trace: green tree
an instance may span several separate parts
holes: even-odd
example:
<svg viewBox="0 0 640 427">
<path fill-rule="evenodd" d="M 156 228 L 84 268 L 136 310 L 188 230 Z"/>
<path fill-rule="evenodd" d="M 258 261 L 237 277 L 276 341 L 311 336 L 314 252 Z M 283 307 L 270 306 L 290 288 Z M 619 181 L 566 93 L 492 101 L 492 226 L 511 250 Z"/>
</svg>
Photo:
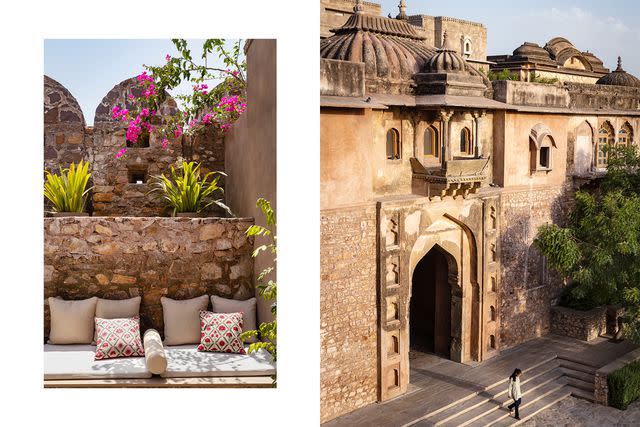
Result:
<svg viewBox="0 0 640 427">
<path fill-rule="evenodd" d="M 265 238 L 266 242 L 256 247 L 251 255 L 255 259 L 259 254 L 264 252 L 272 256 L 272 264 L 261 271 L 257 278 L 258 283 L 257 288 L 260 294 L 266 301 L 271 303 L 271 312 L 273 316 L 273 320 L 269 322 L 261 322 L 257 330 L 246 331 L 241 334 L 242 339 L 246 339 L 252 337 L 257 337 L 259 332 L 261 340 L 255 343 L 249 344 L 249 353 L 264 349 L 271 354 L 274 361 L 277 361 L 277 285 L 274 279 L 274 271 L 277 259 L 276 254 L 276 248 L 277 238 L 275 232 L 276 225 L 275 214 L 269 202 L 262 197 L 256 203 L 265 217 L 265 226 L 255 225 L 250 226 L 246 231 L 246 236 L 261 236 Z M 274 386 L 276 380 L 274 374 Z"/>
<path fill-rule="evenodd" d="M 640 156 L 636 147 L 621 146 L 608 149 L 608 171 L 596 189 L 576 191 L 575 206 L 569 216 L 566 228 L 551 224 L 541 226 L 534 242 L 548 260 L 550 265 L 566 277 L 571 284 L 559 302 L 563 305 L 578 309 L 587 309 L 606 304 L 624 304 L 627 312 L 625 319 L 626 336 L 640 344 L 640 179 L 638 172 L 640 165 Z"/>
</svg>

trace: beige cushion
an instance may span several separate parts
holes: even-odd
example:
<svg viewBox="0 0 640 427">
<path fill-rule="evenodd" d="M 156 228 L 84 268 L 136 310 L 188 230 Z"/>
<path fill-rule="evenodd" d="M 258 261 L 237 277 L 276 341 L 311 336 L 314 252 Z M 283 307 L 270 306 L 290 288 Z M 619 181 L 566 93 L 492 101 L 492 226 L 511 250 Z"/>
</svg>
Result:
<svg viewBox="0 0 640 427">
<path fill-rule="evenodd" d="M 208 309 L 208 295 L 204 295 L 199 297 L 187 300 L 175 300 L 165 297 L 160 298 L 163 309 L 165 345 L 199 344 L 201 336 L 199 311 Z"/>
<path fill-rule="evenodd" d="M 212 310 L 215 313 L 232 313 L 241 312 L 243 315 L 243 324 L 242 329 L 243 331 L 256 330 L 256 298 L 254 297 L 250 299 L 242 301 L 223 298 L 216 296 L 211 296 Z M 257 341 L 257 337 L 251 337 L 244 342 L 252 343 Z"/>
<path fill-rule="evenodd" d="M 160 335 L 155 329 L 148 329 L 145 333 L 143 338 L 146 363 L 146 366 L 149 372 L 159 375 L 165 372 L 167 367 L 167 360 Z"/>
<path fill-rule="evenodd" d="M 93 297 L 88 299 L 75 301 L 67 301 L 57 298 L 52 297 L 48 298 L 50 310 L 51 325 L 48 344 L 91 344 L 94 334 L 94 321 L 97 297 Z"/>
<path fill-rule="evenodd" d="M 98 298 L 96 308 L 95 317 L 105 319 L 128 318 L 139 316 L 139 312 L 141 297 L 138 296 L 133 298 L 121 300 L 113 300 Z M 94 333 L 94 343 L 97 338 Z"/>
<path fill-rule="evenodd" d="M 142 297 L 138 296 L 133 298 L 121 300 L 113 300 L 98 298 L 96 308 L 95 317 L 106 319 L 129 318 L 139 315 L 139 311 L 141 298 Z"/>
</svg>

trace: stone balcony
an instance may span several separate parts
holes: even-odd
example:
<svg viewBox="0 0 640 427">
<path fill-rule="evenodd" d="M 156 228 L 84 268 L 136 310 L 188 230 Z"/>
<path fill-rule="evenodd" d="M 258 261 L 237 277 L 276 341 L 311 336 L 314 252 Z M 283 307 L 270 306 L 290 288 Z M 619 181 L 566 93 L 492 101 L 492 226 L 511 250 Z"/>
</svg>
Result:
<svg viewBox="0 0 640 427">
<path fill-rule="evenodd" d="M 466 197 L 469 193 L 474 193 L 477 189 L 486 184 L 487 174 L 490 159 L 484 158 L 459 158 L 446 161 L 443 168 L 432 169 L 425 168 L 419 160 L 415 158 L 411 158 L 412 172 L 412 193 L 426 196 L 430 198 L 450 196 L 454 197 L 459 196 Z"/>
</svg>

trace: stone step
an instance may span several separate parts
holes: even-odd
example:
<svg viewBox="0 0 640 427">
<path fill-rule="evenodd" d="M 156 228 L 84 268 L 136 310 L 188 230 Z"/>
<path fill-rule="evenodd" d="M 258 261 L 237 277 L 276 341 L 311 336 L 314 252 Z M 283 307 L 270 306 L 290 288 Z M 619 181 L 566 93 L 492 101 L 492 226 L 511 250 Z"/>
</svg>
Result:
<svg viewBox="0 0 640 427">
<path fill-rule="evenodd" d="M 569 377 L 565 377 L 567 384 L 579 389 L 585 390 L 585 391 L 593 393 L 594 391 L 594 383 L 592 382 L 588 382 L 575 378 Z"/>
<path fill-rule="evenodd" d="M 593 368 L 595 368 L 595 370 L 599 369 L 601 366 L 592 361 L 580 359 L 576 357 L 568 355 L 559 355 L 558 358 L 561 361 L 567 361 L 586 366 Z"/>
<path fill-rule="evenodd" d="M 477 407 L 487 402 L 492 401 L 499 403 L 507 400 L 507 381 L 505 380 L 502 385 L 493 388 L 480 393 L 479 395 L 460 404 L 425 419 L 433 425 L 440 425 Z M 561 377 L 562 373 L 558 367 L 554 368 L 555 364 L 550 364 L 545 368 L 539 367 L 537 370 L 529 371 L 522 383 L 521 387 L 525 395 L 548 383 Z M 546 369 L 551 368 L 551 370 Z"/>
<path fill-rule="evenodd" d="M 544 399 L 548 396 L 556 396 L 558 392 L 566 388 L 565 383 L 561 380 L 556 380 L 540 388 L 532 394 L 528 395 L 523 395 L 523 401 L 520 407 L 521 417 L 524 410 L 525 411 L 529 411 L 538 406 L 535 406 L 537 402 Z M 467 425 L 474 427 L 484 427 L 507 420 L 514 421 L 505 405 L 498 407 L 496 404 L 495 410 L 482 417 L 475 420 Z M 561 395 L 564 397 L 571 395 L 569 390 L 564 390 Z M 528 416 L 528 412 L 525 412 Z"/>
<path fill-rule="evenodd" d="M 589 374 L 595 374 L 598 368 L 587 365 L 569 360 L 560 358 L 558 358 L 558 362 L 560 366 L 571 370 L 583 372 Z"/>
<path fill-rule="evenodd" d="M 504 399 L 492 400 L 482 404 L 473 409 L 453 418 L 446 422 L 438 425 L 445 427 L 461 427 L 469 425 L 477 421 L 484 422 L 485 419 L 497 421 L 504 415 L 508 415 L 508 411 L 506 407 L 512 400 L 506 397 Z M 529 393 L 523 395 L 524 402 L 531 404 L 541 398 L 555 391 L 564 386 L 562 380 L 558 379 L 549 382 L 537 388 Z"/>
<path fill-rule="evenodd" d="M 594 392 L 592 391 L 586 391 L 582 389 L 567 385 L 567 388 L 571 391 L 571 395 L 575 397 L 583 399 L 593 403 L 595 401 Z"/>
<path fill-rule="evenodd" d="M 508 413 L 494 423 L 489 424 L 485 424 L 485 426 L 498 427 L 513 426 L 520 425 L 537 414 L 545 410 L 571 395 L 571 393 L 566 386 L 560 388 L 528 405 L 521 405 L 520 410 L 520 420 L 516 420 L 511 416 Z"/>
<path fill-rule="evenodd" d="M 575 378 L 579 379 L 583 381 L 589 382 L 593 384 L 595 381 L 595 375 L 584 372 L 566 368 L 562 367 L 560 367 L 560 369 L 566 377 Z"/>
<path fill-rule="evenodd" d="M 420 417 L 412 421 L 402 425 L 402 427 L 417 426 L 429 426 L 434 424 L 432 422 L 422 423 L 425 420 L 451 408 L 457 407 L 467 401 L 474 398 L 482 393 L 489 393 L 490 397 L 502 392 L 506 393 L 506 384 L 507 378 L 503 378 L 491 384 L 490 384 L 480 391 L 471 393 L 462 398 L 452 402 L 442 407 L 427 413 Z M 523 373 L 531 376 L 531 379 L 558 367 L 557 357 L 554 355 L 541 360 L 540 362 L 523 369 Z"/>
</svg>

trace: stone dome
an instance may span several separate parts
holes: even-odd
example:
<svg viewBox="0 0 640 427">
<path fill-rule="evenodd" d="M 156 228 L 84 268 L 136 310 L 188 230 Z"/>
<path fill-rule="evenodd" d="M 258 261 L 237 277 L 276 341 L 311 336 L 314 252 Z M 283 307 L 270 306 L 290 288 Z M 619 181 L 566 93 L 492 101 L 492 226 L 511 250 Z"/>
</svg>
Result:
<svg viewBox="0 0 640 427">
<path fill-rule="evenodd" d="M 403 20 L 365 14 L 362 9 L 362 4 L 358 1 L 354 9 L 354 13 L 341 28 L 331 30 L 334 35 L 321 41 L 320 58 L 357 62 L 364 62 L 366 78 L 378 78 L 394 80 L 409 80 L 418 72 L 435 53 L 435 48 L 427 45 L 425 41 L 426 37 L 419 32 L 418 28 Z"/>
<path fill-rule="evenodd" d="M 443 35 L 443 47 L 437 50 L 437 52 L 429 61 L 425 69 L 425 72 L 430 73 L 463 73 L 468 72 L 468 65 L 466 61 L 451 44 L 446 32 Z"/>
<path fill-rule="evenodd" d="M 550 60 L 551 59 L 548 51 L 539 46 L 538 44 L 530 42 L 525 42 L 513 51 L 513 56 L 524 57 L 532 57 Z"/>
<path fill-rule="evenodd" d="M 622 69 L 622 64 L 621 59 L 622 58 L 618 57 L 618 62 L 616 70 L 600 78 L 595 84 L 608 85 L 623 86 L 640 87 L 640 79 L 639 79 L 627 72 Z"/>
</svg>

